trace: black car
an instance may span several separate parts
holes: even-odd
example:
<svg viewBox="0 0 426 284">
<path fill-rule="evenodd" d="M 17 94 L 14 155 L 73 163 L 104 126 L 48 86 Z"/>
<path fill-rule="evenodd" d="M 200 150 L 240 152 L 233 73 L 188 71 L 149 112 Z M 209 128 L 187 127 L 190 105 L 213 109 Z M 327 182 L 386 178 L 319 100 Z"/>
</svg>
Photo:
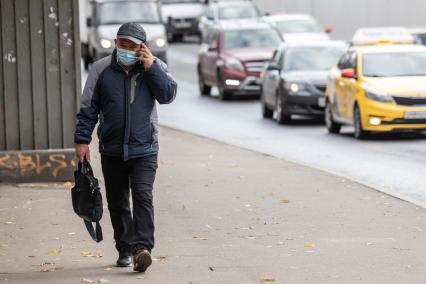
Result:
<svg viewBox="0 0 426 284">
<path fill-rule="evenodd" d="M 283 43 L 274 53 L 273 57 L 266 65 L 260 80 L 262 87 L 261 96 L 262 114 L 264 118 L 274 118 L 281 124 L 290 122 L 293 115 L 309 115 L 321 117 L 324 115 L 326 82 L 328 73 L 331 68 L 336 65 L 339 59 L 347 49 L 347 43 L 339 41 L 322 41 L 314 44 L 306 43 Z"/>
</svg>

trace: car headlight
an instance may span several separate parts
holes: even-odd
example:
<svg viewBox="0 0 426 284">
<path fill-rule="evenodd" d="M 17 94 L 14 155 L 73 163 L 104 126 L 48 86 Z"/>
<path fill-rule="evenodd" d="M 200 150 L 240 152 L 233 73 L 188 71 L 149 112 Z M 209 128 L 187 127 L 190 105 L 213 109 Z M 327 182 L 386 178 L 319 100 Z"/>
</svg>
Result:
<svg viewBox="0 0 426 284">
<path fill-rule="evenodd" d="M 376 92 L 368 91 L 370 90 L 365 90 L 365 96 L 370 99 L 375 101 L 382 102 L 393 102 L 394 100 L 392 97 L 386 94 Z"/>
<path fill-rule="evenodd" d="M 165 38 L 163 37 L 159 37 L 154 40 L 155 46 L 160 48 L 165 46 L 166 44 L 167 43 Z"/>
<path fill-rule="evenodd" d="M 225 65 L 227 68 L 237 70 L 243 72 L 244 72 L 244 67 L 241 62 L 237 59 L 234 58 L 230 58 L 226 60 Z"/>
<path fill-rule="evenodd" d="M 285 86 L 289 93 L 298 93 L 305 90 L 306 88 L 306 86 L 304 84 L 300 83 L 286 83 Z"/>
<path fill-rule="evenodd" d="M 112 41 L 108 39 L 101 39 L 100 42 L 101 47 L 107 49 L 108 49 L 112 47 Z"/>
</svg>

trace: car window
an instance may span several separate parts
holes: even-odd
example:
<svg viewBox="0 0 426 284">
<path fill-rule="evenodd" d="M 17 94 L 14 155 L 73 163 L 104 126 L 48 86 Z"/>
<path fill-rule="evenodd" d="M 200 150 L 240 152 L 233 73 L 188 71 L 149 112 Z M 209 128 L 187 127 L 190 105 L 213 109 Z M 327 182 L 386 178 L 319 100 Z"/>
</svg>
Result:
<svg viewBox="0 0 426 284">
<path fill-rule="evenodd" d="M 106 2 L 99 5 L 97 11 L 97 22 L 99 25 L 114 24 L 120 24 L 128 22 L 149 23 L 160 23 L 160 17 L 157 3 L 153 2 L 129 1 L 124 2 Z"/>
<path fill-rule="evenodd" d="M 321 28 L 319 24 L 315 21 L 311 20 L 286 20 L 284 21 L 278 21 L 274 23 L 274 26 L 282 33 L 316 33 L 321 32 Z"/>
<path fill-rule="evenodd" d="M 257 18 L 261 15 L 257 9 L 254 5 L 234 5 L 232 6 L 228 6 L 220 7 L 219 10 L 219 19 L 223 20 L 232 19 L 240 19 L 253 18 Z"/>
<path fill-rule="evenodd" d="M 422 33 L 424 34 L 417 34 L 416 37 L 418 40 L 420 44 L 426 45 L 426 33 Z"/>
<path fill-rule="evenodd" d="M 354 69 L 356 72 L 357 66 L 357 53 L 355 52 L 351 52 L 349 58 L 347 68 L 352 69 Z"/>
<path fill-rule="evenodd" d="M 273 29 L 249 29 L 245 30 L 233 30 L 225 31 L 224 36 L 224 49 L 247 48 L 276 48 L 281 44 L 281 39 L 277 31 Z"/>
<path fill-rule="evenodd" d="M 207 36 L 203 38 L 203 42 L 209 46 L 217 46 L 219 37 L 219 31 L 215 30 L 210 30 L 207 35 Z"/>
<path fill-rule="evenodd" d="M 349 53 L 344 54 L 340 59 L 338 63 L 338 68 L 341 70 L 349 68 L 350 63 L 349 62 L 351 54 L 351 52 L 347 52 Z"/>
<path fill-rule="evenodd" d="M 209 45 L 210 46 L 216 46 L 214 47 L 218 46 L 219 36 L 219 32 L 216 30 L 215 29 L 212 33 L 211 38 Z"/>
<path fill-rule="evenodd" d="M 207 18 L 212 19 L 214 18 L 214 9 L 211 5 L 210 7 L 208 7 L 205 14 Z"/>
<path fill-rule="evenodd" d="M 286 52 L 284 63 L 284 70 L 291 71 L 323 71 L 330 70 L 334 66 L 345 51 L 344 47 L 329 46 L 325 46 L 305 47 L 296 47 L 288 48 Z"/>
<path fill-rule="evenodd" d="M 271 63 L 274 65 L 281 65 L 282 51 L 281 49 L 277 49 L 274 53 L 272 59 L 271 58 Z"/>
<path fill-rule="evenodd" d="M 276 49 L 278 50 L 275 50 L 272 57 L 270 61 L 272 62 L 270 63 L 276 64 L 278 63 L 280 56 L 280 49 Z"/>
</svg>

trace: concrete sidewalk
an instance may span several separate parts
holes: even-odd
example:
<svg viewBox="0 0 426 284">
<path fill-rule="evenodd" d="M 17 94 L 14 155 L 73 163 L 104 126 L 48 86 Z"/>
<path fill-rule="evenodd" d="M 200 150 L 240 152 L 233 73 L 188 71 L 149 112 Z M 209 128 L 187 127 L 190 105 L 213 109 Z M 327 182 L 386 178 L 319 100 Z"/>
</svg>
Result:
<svg viewBox="0 0 426 284">
<path fill-rule="evenodd" d="M 31 185 L 0 185 L 0 282 L 12 283 L 144 283 L 190 284 L 213 283 L 245 284 L 252 283 L 426 283 L 426 211 L 414 205 L 383 194 L 353 182 L 319 171 L 203 138 L 163 128 L 161 134 L 161 150 L 155 191 L 157 238 L 153 265 L 146 274 L 133 273 L 131 268 L 115 268 L 114 264 L 117 257 L 113 242 L 111 226 L 107 209 L 102 220 L 104 239 L 99 245 L 91 240 L 82 223 L 72 210 L 68 185 L 35 184 Z M 96 174 L 100 177 L 99 156 L 93 155 Z"/>
</svg>

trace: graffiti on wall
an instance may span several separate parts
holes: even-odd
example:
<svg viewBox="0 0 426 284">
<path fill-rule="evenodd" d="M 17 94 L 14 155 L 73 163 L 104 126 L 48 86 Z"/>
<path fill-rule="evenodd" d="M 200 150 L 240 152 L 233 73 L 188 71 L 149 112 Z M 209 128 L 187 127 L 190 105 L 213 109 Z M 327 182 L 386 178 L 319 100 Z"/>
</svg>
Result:
<svg viewBox="0 0 426 284">
<path fill-rule="evenodd" d="M 0 172 L 4 172 L 9 174 L 13 173 L 14 176 L 49 176 L 52 178 L 56 178 L 61 175 L 63 175 L 65 171 L 69 171 L 75 168 L 76 162 L 72 154 L 61 153 L 57 152 L 52 153 L 42 152 L 37 152 L 8 152 L 0 153 Z"/>
</svg>

